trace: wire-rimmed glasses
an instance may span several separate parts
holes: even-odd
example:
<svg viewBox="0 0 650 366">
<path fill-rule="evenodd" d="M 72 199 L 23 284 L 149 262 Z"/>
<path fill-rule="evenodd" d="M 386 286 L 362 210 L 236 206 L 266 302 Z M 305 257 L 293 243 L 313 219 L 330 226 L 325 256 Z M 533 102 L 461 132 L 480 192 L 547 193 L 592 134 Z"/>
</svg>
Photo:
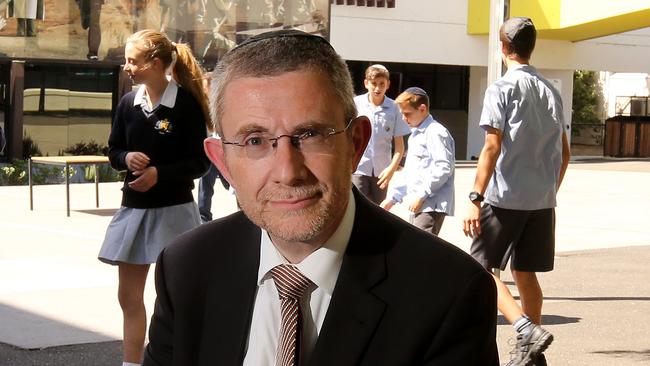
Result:
<svg viewBox="0 0 650 366">
<path fill-rule="evenodd" d="M 309 126 L 300 129 L 298 133 L 273 136 L 259 132 L 251 133 L 242 137 L 241 141 L 228 141 L 222 140 L 223 144 L 236 146 L 241 148 L 248 159 L 257 160 L 267 157 L 277 147 L 279 139 L 285 137 L 289 138 L 291 145 L 304 154 L 315 153 L 321 153 L 331 151 L 333 146 L 329 138 L 333 136 L 347 131 L 354 119 L 351 119 L 344 129 L 338 130 L 332 127 L 324 126 Z"/>
</svg>

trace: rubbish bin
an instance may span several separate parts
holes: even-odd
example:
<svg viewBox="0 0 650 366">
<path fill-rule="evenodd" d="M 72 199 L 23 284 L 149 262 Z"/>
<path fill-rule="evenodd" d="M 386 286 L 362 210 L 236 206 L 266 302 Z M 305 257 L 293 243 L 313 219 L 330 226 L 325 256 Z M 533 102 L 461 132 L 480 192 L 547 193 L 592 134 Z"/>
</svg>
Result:
<svg viewBox="0 0 650 366">
<path fill-rule="evenodd" d="M 650 116 L 616 116 L 606 120 L 605 125 L 605 140 L 603 146 L 603 155 L 617 157 L 650 157 Z"/>
</svg>

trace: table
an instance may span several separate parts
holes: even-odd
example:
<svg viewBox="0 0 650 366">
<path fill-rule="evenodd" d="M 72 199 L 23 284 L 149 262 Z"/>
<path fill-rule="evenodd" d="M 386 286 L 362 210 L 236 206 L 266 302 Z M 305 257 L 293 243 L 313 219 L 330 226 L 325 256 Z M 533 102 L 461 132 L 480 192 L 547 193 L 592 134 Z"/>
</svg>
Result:
<svg viewBox="0 0 650 366">
<path fill-rule="evenodd" d="M 32 170 L 32 164 L 36 163 L 40 164 L 61 166 L 65 167 L 64 173 L 66 188 L 66 211 L 68 218 L 70 215 L 70 195 L 69 183 L 70 164 L 86 165 L 92 164 L 95 168 L 96 207 L 99 207 L 99 203 L 98 182 L 99 184 L 97 165 L 109 163 L 109 159 L 105 156 L 84 155 L 82 156 L 64 156 L 42 157 L 31 157 L 28 161 L 28 174 L 29 190 L 30 210 L 33 210 L 33 193 Z"/>
</svg>

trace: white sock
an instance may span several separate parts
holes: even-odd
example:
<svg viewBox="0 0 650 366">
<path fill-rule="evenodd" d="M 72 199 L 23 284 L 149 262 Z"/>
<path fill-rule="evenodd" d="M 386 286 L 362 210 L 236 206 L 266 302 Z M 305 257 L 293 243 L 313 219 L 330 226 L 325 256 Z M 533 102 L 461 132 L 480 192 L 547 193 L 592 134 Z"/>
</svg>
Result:
<svg viewBox="0 0 650 366">
<path fill-rule="evenodd" d="M 140 366 L 142 365 L 138 363 L 124 362 L 123 361 L 122 366 Z"/>
<path fill-rule="evenodd" d="M 516 332 L 520 334 L 526 335 L 527 334 L 532 330 L 535 324 L 525 315 L 523 315 L 513 323 L 513 327 L 514 327 Z"/>
</svg>

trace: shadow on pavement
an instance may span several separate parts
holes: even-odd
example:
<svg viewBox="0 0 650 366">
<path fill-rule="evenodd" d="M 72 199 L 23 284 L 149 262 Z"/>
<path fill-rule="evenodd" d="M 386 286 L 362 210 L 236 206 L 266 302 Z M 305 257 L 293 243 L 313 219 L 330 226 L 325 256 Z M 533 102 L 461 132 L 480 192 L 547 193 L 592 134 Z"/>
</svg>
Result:
<svg viewBox="0 0 650 366">
<path fill-rule="evenodd" d="M 117 210 L 117 208 L 113 208 L 109 209 L 95 209 L 73 210 L 71 211 L 82 213 L 93 215 L 102 216 L 113 216 Z"/>
<path fill-rule="evenodd" d="M 633 360 L 638 361 L 650 361 L 650 349 L 641 351 L 631 350 L 619 350 L 597 351 L 591 353 L 605 355 L 617 358 L 624 358 Z"/>
<path fill-rule="evenodd" d="M 45 365 L 76 366 L 96 366 L 117 365 L 121 362 L 122 356 L 122 341 L 106 342 L 63 346 L 41 349 L 27 350 L 14 347 L 6 344 L 0 343 L 0 365 L 22 366 Z"/>
<path fill-rule="evenodd" d="M 543 326 L 546 325 L 558 325 L 578 323 L 582 320 L 582 318 L 576 317 L 569 317 L 558 315 L 542 315 L 542 322 Z M 509 325 L 508 321 L 507 321 L 503 315 L 498 315 L 497 321 L 497 325 Z"/>
<path fill-rule="evenodd" d="M 4 343 L 24 349 L 38 349 L 50 345 L 64 345 L 93 342 L 113 341 L 115 338 L 88 329 L 84 329 L 68 323 L 8 305 L 0 303 L 0 340 Z M 5 363 L 1 362 L 5 352 L 2 352 L 0 358 L 0 365 L 15 365 L 12 363 Z"/>
<path fill-rule="evenodd" d="M 601 163 L 622 162 L 646 162 L 650 161 L 650 159 L 646 158 L 634 157 L 625 158 L 617 157 L 595 157 L 593 158 L 575 159 L 570 162 L 576 164 L 588 164 Z"/>
<path fill-rule="evenodd" d="M 573 301 L 650 301 L 650 297 L 629 297 L 622 296 L 618 297 L 544 297 L 544 300 L 552 300 Z"/>
<path fill-rule="evenodd" d="M 542 315 L 542 324 L 547 325 L 558 325 L 578 323 L 583 319 L 579 317 L 569 317 L 558 315 Z"/>
</svg>

